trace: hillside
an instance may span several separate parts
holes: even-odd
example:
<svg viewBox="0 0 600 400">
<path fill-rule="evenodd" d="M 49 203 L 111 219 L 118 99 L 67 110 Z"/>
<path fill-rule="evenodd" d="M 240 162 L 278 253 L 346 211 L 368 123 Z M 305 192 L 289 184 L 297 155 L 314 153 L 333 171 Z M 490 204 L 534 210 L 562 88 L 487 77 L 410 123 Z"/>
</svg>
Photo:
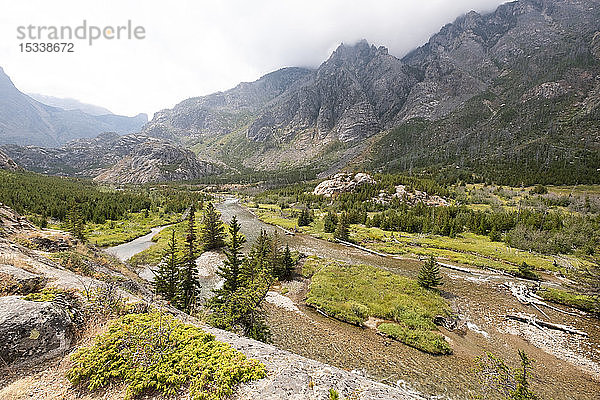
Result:
<svg viewBox="0 0 600 400">
<path fill-rule="evenodd" d="M 212 164 L 197 158 L 192 151 L 162 139 L 152 138 L 137 134 L 121 136 L 114 133 L 105 133 L 94 138 L 76 140 L 58 148 L 47 148 L 34 146 L 5 145 L 0 147 L 16 164 L 28 170 L 45 174 L 94 178 L 100 181 L 116 183 L 140 183 L 182 180 L 191 180 L 216 173 L 220 170 Z"/>
</svg>

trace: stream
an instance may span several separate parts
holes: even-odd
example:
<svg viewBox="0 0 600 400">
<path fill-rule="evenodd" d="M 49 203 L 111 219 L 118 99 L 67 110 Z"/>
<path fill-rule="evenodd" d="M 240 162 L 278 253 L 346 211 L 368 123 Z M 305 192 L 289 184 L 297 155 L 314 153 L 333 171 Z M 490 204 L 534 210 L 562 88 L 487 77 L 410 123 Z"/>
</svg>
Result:
<svg viewBox="0 0 600 400">
<path fill-rule="evenodd" d="M 448 356 L 432 356 L 377 334 L 374 329 L 362 328 L 325 317 L 303 303 L 310 283 L 306 280 L 296 280 L 283 285 L 289 290 L 286 295 L 298 309 L 282 307 L 270 303 L 266 305 L 267 321 L 271 329 L 273 342 L 276 346 L 307 357 L 362 374 L 385 383 L 402 386 L 420 393 L 426 398 L 469 399 L 481 389 L 476 383 L 471 371 L 474 366 L 473 360 L 485 351 L 491 351 L 506 360 L 509 365 L 516 366 L 518 349 L 523 349 L 535 362 L 532 383 L 535 390 L 545 398 L 578 399 L 597 399 L 600 392 L 600 328 L 598 320 L 583 314 L 574 316 L 544 308 L 544 315 L 535 309 L 520 303 L 501 285 L 514 279 L 484 271 L 471 273 L 441 268 L 444 281 L 442 293 L 455 313 L 459 314 L 467 323 L 463 332 L 441 330 L 455 352 Z M 355 264 L 369 264 L 412 278 L 417 276 L 421 261 L 394 257 L 383 257 L 302 234 L 288 236 L 281 229 L 262 222 L 234 198 L 227 198 L 216 206 L 225 222 L 236 216 L 247 239 L 247 251 L 262 230 L 279 232 L 279 241 L 304 254 L 330 258 Z M 523 312 L 539 318 L 575 327 L 588 333 L 589 337 L 585 340 L 574 335 L 540 332 L 534 327 L 505 320 L 506 313 Z M 222 257 L 219 253 L 204 254 L 199 259 L 199 269 L 206 291 L 218 284 L 214 272 Z M 107 250 L 121 259 L 126 259 L 152 245 L 151 237 L 163 228 L 153 228 L 159 230 L 124 244 Z"/>
<path fill-rule="evenodd" d="M 151 228 L 151 232 L 143 236 L 141 236 L 128 242 L 115 246 L 104 249 L 105 251 L 123 261 L 127 260 L 136 254 L 142 251 L 147 249 L 153 245 L 152 238 L 161 231 L 169 225 L 164 225 L 159 227 Z"/>
</svg>

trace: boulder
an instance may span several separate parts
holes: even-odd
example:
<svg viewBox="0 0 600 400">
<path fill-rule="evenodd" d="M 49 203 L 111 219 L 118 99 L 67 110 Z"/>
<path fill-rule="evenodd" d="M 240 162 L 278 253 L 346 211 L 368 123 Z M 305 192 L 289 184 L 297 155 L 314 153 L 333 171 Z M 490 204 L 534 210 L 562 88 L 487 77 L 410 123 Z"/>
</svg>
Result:
<svg viewBox="0 0 600 400">
<path fill-rule="evenodd" d="M 0 358 L 6 365 L 22 365 L 41 361 L 62 354 L 70 347 L 73 337 L 73 329 L 74 325 L 71 318 L 66 310 L 51 302 L 42 302 L 28 301 L 19 296 L 6 296 L 0 298 Z"/>
<path fill-rule="evenodd" d="M 376 183 L 370 175 L 365 173 L 358 173 L 354 175 L 343 173 L 338 173 L 328 180 L 326 180 L 317 185 L 313 191 L 313 194 L 318 195 L 322 195 L 326 197 L 331 197 L 340 193 L 351 192 L 363 185 L 374 184 Z"/>
<path fill-rule="evenodd" d="M 45 286 L 47 279 L 41 276 L 10 265 L 0 264 L 0 295 L 10 295 L 19 294 L 24 295 L 33 292 L 38 291 Z"/>
</svg>

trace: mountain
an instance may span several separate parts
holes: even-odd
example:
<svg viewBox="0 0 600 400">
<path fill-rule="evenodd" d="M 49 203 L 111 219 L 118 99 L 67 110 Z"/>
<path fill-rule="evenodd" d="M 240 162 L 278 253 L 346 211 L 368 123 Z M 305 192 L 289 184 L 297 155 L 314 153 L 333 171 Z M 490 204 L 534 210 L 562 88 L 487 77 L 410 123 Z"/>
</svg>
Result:
<svg viewBox="0 0 600 400">
<path fill-rule="evenodd" d="M 157 112 L 152 120 L 143 128 L 143 132 L 151 136 L 189 141 L 194 141 L 227 134 L 245 126 L 250 122 L 255 114 L 270 101 L 289 89 L 292 85 L 310 73 L 310 70 L 302 68 L 284 68 L 266 75 L 254 82 L 248 83 L 241 83 L 234 88 L 224 92 L 215 93 L 207 96 L 191 98 L 179 103 L 172 109 L 167 109 Z"/>
<path fill-rule="evenodd" d="M 66 110 L 79 110 L 91 115 L 101 115 L 114 114 L 104 107 L 83 103 L 75 99 L 69 98 L 61 98 L 50 96 L 34 93 L 27 93 L 28 96 L 39 102 L 53 107 L 57 107 Z"/>
<path fill-rule="evenodd" d="M 137 132 L 147 120 L 145 113 L 134 117 L 129 117 L 117 115 L 91 115 L 79 110 L 67 110 L 43 104 L 20 92 L 0 67 L 0 143 L 9 143 L 25 145 L 36 145 L 48 147 L 57 147 L 74 139 L 89 137 L 93 137 L 103 132 L 115 132 L 121 134 Z"/>
<path fill-rule="evenodd" d="M 403 62 L 419 71 L 423 78 L 411 91 L 403 110 L 392 125 L 396 126 L 372 144 L 369 154 L 362 155 L 371 169 L 402 170 L 425 168 L 437 171 L 445 176 L 469 175 L 473 172 L 487 179 L 513 184 L 530 183 L 580 183 L 600 181 L 600 123 L 600 3 L 596 0 L 571 1 L 555 0 L 523 0 L 504 4 L 491 14 L 483 15 L 471 12 L 445 27 L 426 44 L 404 57 Z"/>
<path fill-rule="evenodd" d="M 309 167 L 328 172 L 359 163 L 363 167 L 395 171 L 426 168 L 447 173 L 476 173 L 500 180 L 524 181 L 550 179 L 566 182 L 600 181 L 595 169 L 600 163 L 598 116 L 600 85 L 600 4 L 598 0 L 520 0 L 501 5 L 494 12 L 483 15 L 472 11 L 445 26 L 425 44 L 401 58 L 390 55 L 384 47 L 377 47 L 361 41 L 353 45 L 343 44 L 315 70 L 284 69 L 226 92 L 187 100 L 170 110 L 164 110 L 144 127 L 143 132 L 151 136 L 174 138 L 208 159 L 219 160 L 239 170 L 270 170 Z M 283 78 L 286 84 L 276 85 L 277 90 L 264 91 L 265 83 Z M 246 102 L 250 93 L 265 93 L 256 101 Z"/>
<path fill-rule="evenodd" d="M 192 180 L 219 172 L 219 168 L 210 163 L 198 159 L 193 152 L 163 139 L 153 138 L 138 134 L 121 136 L 114 133 L 104 133 L 94 138 L 78 139 L 58 148 L 47 148 L 36 146 L 23 146 L 11 144 L 0 146 L 0 152 L 3 152 L 20 166 L 28 170 L 44 174 L 93 178 L 100 181 L 115 183 L 140 183 L 181 180 Z"/>
</svg>

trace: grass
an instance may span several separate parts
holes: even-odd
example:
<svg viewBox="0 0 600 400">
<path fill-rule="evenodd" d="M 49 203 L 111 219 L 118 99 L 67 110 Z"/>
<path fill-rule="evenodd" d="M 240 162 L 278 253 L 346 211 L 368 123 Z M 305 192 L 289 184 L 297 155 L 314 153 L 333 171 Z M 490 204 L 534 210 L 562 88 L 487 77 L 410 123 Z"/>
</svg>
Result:
<svg viewBox="0 0 600 400">
<path fill-rule="evenodd" d="M 573 307 L 587 312 L 596 313 L 600 313 L 600 300 L 591 296 L 553 288 L 542 288 L 537 293 L 539 296 L 548 301 L 567 306 Z"/>
<path fill-rule="evenodd" d="M 161 210 L 159 211 L 150 211 L 147 216 L 144 212 L 133 213 L 129 213 L 128 218 L 115 221 L 109 220 L 102 224 L 87 224 L 85 235 L 89 242 L 102 247 L 109 246 L 113 246 L 127 242 L 151 232 L 151 228 L 172 223 L 176 221 L 180 218 L 180 214 L 170 213 L 166 213 Z"/>
<path fill-rule="evenodd" d="M 439 344 L 445 339 L 437 332 L 433 319 L 436 315 L 449 315 L 449 307 L 437 291 L 424 289 L 414 280 L 369 265 L 351 265 L 331 260 L 309 257 L 303 266 L 302 273 L 307 276 L 312 276 L 306 303 L 340 320 L 361 326 L 370 317 L 381 318 L 395 323 L 400 328 L 393 328 L 394 332 L 407 331 L 404 335 L 398 334 L 395 338 L 408 345 L 432 354 L 449 354 L 451 350 L 448 345 Z"/>
<path fill-rule="evenodd" d="M 230 398 L 237 384 L 263 378 L 266 374 L 264 365 L 256 360 L 250 359 L 227 344 L 216 340 L 213 336 L 194 326 L 183 323 L 169 315 L 156 313 L 145 314 L 129 314 L 118 319 L 109 327 L 108 332 L 97 337 L 93 345 L 81 348 L 72 355 L 73 366 L 67 371 L 67 376 L 73 385 L 83 386 L 92 391 L 109 386 L 114 383 L 122 383 L 126 385 L 127 398 L 158 392 L 168 397 L 172 397 L 181 392 L 182 387 L 188 387 L 191 400 L 217 400 Z"/>
<path fill-rule="evenodd" d="M 511 274 L 518 275 L 518 266 L 525 262 L 535 270 L 558 271 L 554 263 L 555 257 L 525 251 L 508 247 L 504 242 L 493 242 L 486 236 L 466 232 L 454 238 L 429 234 L 411 234 L 403 232 L 393 232 L 374 227 L 369 228 L 362 225 L 351 225 L 351 239 L 357 243 L 377 251 L 390 254 L 411 255 L 426 257 L 432 256 L 446 259 L 452 262 L 468 265 L 480 268 L 489 268 L 503 271 Z M 291 217 L 291 209 L 281 210 L 278 205 L 260 203 L 258 208 L 253 208 L 259 219 L 263 222 L 289 229 L 297 228 L 297 219 Z M 322 239 L 329 240 L 333 239 L 333 234 L 324 232 L 322 217 L 323 213 L 315 211 L 315 220 L 311 225 L 298 228 L 300 232 Z M 572 265 L 583 266 L 589 262 L 572 255 L 562 255 L 559 257 Z M 255 204 L 246 204 L 252 206 Z"/>
<path fill-rule="evenodd" d="M 392 323 L 383 323 L 378 326 L 378 331 L 410 346 L 424 351 L 431 354 L 452 354 L 452 349 L 441 335 L 432 331 L 417 331 L 401 325 Z"/>
<path fill-rule="evenodd" d="M 369 228 L 358 225 L 353 225 L 351 231 L 352 239 L 366 247 L 391 254 L 413 254 L 419 256 L 427 256 L 442 257 L 454 262 L 473 266 L 501 270 L 513 274 L 518 274 L 518 266 L 525 262 L 536 270 L 557 271 L 557 267 L 553 264 L 555 257 L 525 251 L 508 247 L 504 242 L 493 242 L 486 236 L 469 233 L 464 233 L 455 238 L 433 235 L 424 235 L 392 232 L 383 230 L 379 228 Z M 572 256 L 560 255 L 574 265 L 582 265 L 587 262 Z"/>
</svg>

